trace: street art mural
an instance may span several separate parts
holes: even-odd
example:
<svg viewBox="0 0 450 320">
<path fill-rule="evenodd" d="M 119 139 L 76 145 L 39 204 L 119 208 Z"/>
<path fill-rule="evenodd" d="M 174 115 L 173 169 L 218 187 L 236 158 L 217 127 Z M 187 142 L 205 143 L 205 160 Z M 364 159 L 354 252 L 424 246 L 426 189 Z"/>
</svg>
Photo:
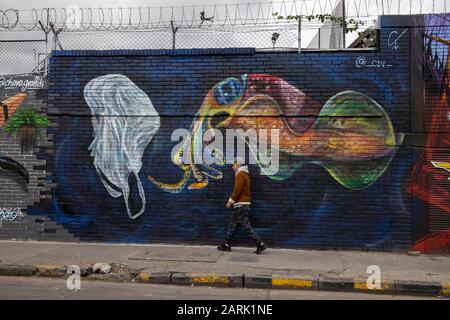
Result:
<svg viewBox="0 0 450 320">
<path fill-rule="evenodd" d="M 283 180 L 292 176 L 294 172 L 304 164 L 309 162 L 323 167 L 341 185 L 352 190 L 358 190 L 370 186 L 383 174 L 395 153 L 396 146 L 401 144 L 402 134 L 396 137 L 390 118 L 380 105 L 366 95 L 353 91 L 340 92 L 328 100 L 323 107 L 305 94 L 279 77 L 263 74 L 247 74 L 237 78 L 229 78 L 214 86 L 207 94 L 191 128 L 192 139 L 183 145 L 172 160 L 184 170 L 191 171 L 197 181 L 190 185 L 188 189 L 198 189 L 208 185 L 208 177 L 220 179 L 223 174 L 205 163 L 200 164 L 210 171 L 203 171 L 194 164 L 195 150 L 204 150 L 195 144 L 202 142 L 205 131 L 213 127 L 211 123 L 215 116 L 226 117 L 214 127 L 222 127 L 247 130 L 252 129 L 279 129 L 280 168 L 271 174 L 260 162 L 258 164 L 268 177 L 275 180 Z M 190 176 L 189 172 L 183 175 L 183 180 L 174 184 L 165 184 L 149 177 L 156 185 L 169 192 L 179 192 L 189 180 Z M 189 165 L 183 164 L 180 160 L 184 153 L 191 153 Z M 258 150 L 249 148 L 257 160 Z"/>
<path fill-rule="evenodd" d="M 11 97 L 5 99 L 0 102 L 0 104 L 2 108 L 2 112 L 0 114 L 0 125 L 3 126 L 6 122 L 10 116 L 14 114 L 18 108 L 23 102 L 27 96 L 27 94 L 25 93 L 19 93 Z"/>
<path fill-rule="evenodd" d="M 39 156 L 45 163 L 46 179 L 52 183 L 48 198 L 30 203 L 21 213 L 25 217 L 46 217 L 78 241 L 215 244 L 222 240 L 230 212 L 224 207 L 232 187 L 233 172 L 225 162 L 213 163 L 192 161 L 206 150 L 223 160 L 221 150 L 201 143 L 208 129 L 227 130 L 277 130 L 279 141 L 276 151 L 279 155 L 279 170 L 273 172 L 245 137 L 237 137 L 246 143 L 246 154 L 258 160 L 249 166 L 252 179 L 252 216 L 256 230 L 271 247 L 380 250 L 419 250 L 423 252 L 445 252 L 448 248 L 448 228 L 450 175 L 448 78 L 449 40 L 448 15 L 415 17 L 418 28 L 381 24 L 379 50 L 367 52 L 256 52 L 250 49 L 158 51 L 54 52 L 50 64 L 50 85 L 48 89 L 48 119 L 39 120 L 51 141 L 51 152 Z M 415 63 L 423 71 L 424 99 L 424 129 L 416 134 L 426 137 L 424 145 L 411 143 L 411 93 L 417 89 L 411 87 L 411 69 Z M 17 110 L 11 100 L 0 122 L 5 129 Z M 172 133 L 183 128 L 192 138 L 185 141 L 172 141 Z M 10 164 L 23 180 L 34 181 L 34 171 L 24 165 L 29 175 Z M 410 44 L 421 40 L 420 58 L 412 60 Z M 2 224 L 15 223 L 22 218 L 6 212 Z M 239 241 L 249 244 L 243 233 L 238 235 Z M 25 110 L 26 102 L 18 110 Z M 3 208 L 17 208 L 14 204 Z"/>
<path fill-rule="evenodd" d="M 28 152 L 33 150 L 36 146 L 38 134 L 46 134 L 42 129 L 44 129 L 51 124 L 50 123 L 46 115 L 40 115 L 33 105 L 28 105 L 21 108 L 11 117 L 4 129 L 4 132 L 10 134 L 14 139 L 18 139 L 22 152 Z"/>
<path fill-rule="evenodd" d="M 48 124 L 48 120 L 46 116 L 41 116 L 30 106 L 27 107 L 23 106 L 28 94 L 28 93 L 21 92 L 14 95 L 1 101 L 0 105 L 4 111 L 0 113 L 0 128 L 3 132 L 11 135 L 13 139 L 19 138 L 21 147 L 21 151 L 30 151 L 36 144 L 36 131 L 37 127 Z M 29 174 L 27 169 L 18 161 L 17 161 L 10 156 L 0 153 L 0 168 L 14 173 L 23 178 L 26 184 L 29 185 Z"/>
<path fill-rule="evenodd" d="M 449 130 L 450 126 L 450 30 L 449 26 L 450 14 L 429 16 L 421 17 L 417 23 L 426 26 L 423 30 L 423 54 L 421 58 L 423 62 L 425 114 L 425 129 L 427 133 L 425 145 L 413 167 L 411 175 L 411 182 L 407 190 L 419 200 L 420 210 L 429 212 L 424 219 L 423 226 L 414 240 L 413 249 L 428 253 L 436 252 L 449 251 L 450 245 L 450 138 Z"/>
<path fill-rule="evenodd" d="M 410 152 L 402 143 L 403 134 L 407 129 L 403 122 L 408 106 L 408 63 L 389 61 L 391 68 L 359 68 L 354 64 L 360 54 L 341 53 L 334 57 L 340 63 L 331 71 L 325 55 L 314 54 L 309 57 L 285 52 L 269 63 L 271 53 L 219 54 L 131 56 L 124 61 L 121 57 L 55 56 L 53 66 L 58 72 L 50 73 L 49 102 L 57 126 L 48 128 L 47 133 L 53 137 L 55 154 L 45 160 L 55 185 L 50 201 L 28 208 L 28 214 L 47 215 L 81 241 L 100 241 L 146 243 L 154 242 L 215 243 L 221 240 L 230 213 L 224 206 L 232 187 L 233 172 L 229 166 L 203 163 L 186 164 L 179 161 L 182 156 L 194 157 L 197 144 L 207 129 L 279 129 L 280 170 L 275 174 L 261 174 L 266 168 L 260 163 L 250 164 L 250 171 L 254 182 L 252 214 L 258 232 L 273 246 L 323 248 L 360 248 L 386 250 L 409 247 L 410 230 L 395 231 L 409 221 L 408 201 L 404 201 L 398 176 L 410 169 Z M 177 142 L 171 140 L 172 133 L 182 127 L 194 137 L 189 144 L 180 144 L 179 152 L 171 153 Z M 388 56 L 373 55 L 370 60 L 388 60 Z M 70 74 L 70 86 L 63 81 Z M 247 155 L 256 151 L 247 148 Z"/>
<path fill-rule="evenodd" d="M 22 104 L 27 96 L 27 93 L 19 93 L 5 99 L 0 102 L 0 107 L 2 105 L 3 111 L 0 115 L 0 130 L 5 130 L 6 122 L 12 117 L 13 117 L 18 109 Z M 0 168 L 7 171 L 12 172 L 19 176 L 23 178 L 27 185 L 29 182 L 29 176 L 28 172 L 21 163 L 15 160 L 9 156 L 0 153 Z"/>
<path fill-rule="evenodd" d="M 49 223 L 43 228 L 43 222 L 48 218 L 44 216 L 29 216 L 26 210 L 48 196 L 44 194 L 46 189 L 50 190 L 46 176 L 46 161 L 39 158 L 45 149 L 47 144 L 46 129 L 50 123 L 46 115 L 46 88 L 47 82 L 45 76 L 41 75 L 29 74 L 31 75 L 0 75 L 0 204 L 0 239 L 42 239 L 44 230 L 60 230 L 64 233 L 64 227 Z M 60 236 L 58 231 L 53 234 Z"/>
</svg>

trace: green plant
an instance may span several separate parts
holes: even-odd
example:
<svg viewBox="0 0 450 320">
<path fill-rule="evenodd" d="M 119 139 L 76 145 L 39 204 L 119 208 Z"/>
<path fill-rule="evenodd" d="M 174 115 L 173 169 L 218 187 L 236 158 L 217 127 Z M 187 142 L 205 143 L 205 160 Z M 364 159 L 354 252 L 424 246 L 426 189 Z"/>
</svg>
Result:
<svg viewBox="0 0 450 320">
<path fill-rule="evenodd" d="M 310 21 L 315 20 L 319 21 L 323 23 L 327 20 L 332 22 L 339 23 L 340 27 L 347 33 L 357 31 L 364 22 L 359 20 L 351 19 L 347 20 L 342 17 L 336 17 L 332 15 L 328 14 L 306 15 L 290 15 L 286 17 L 282 16 L 277 12 L 273 12 L 275 13 L 271 14 L 279 19 L 296 20 L 302 19 L 300 20 L 306 20 Z"/>
<path fill-rule="evenodd" d="M 12 117 L 4 129 L 4 132 L 12 134 L 16 138 L 18 133 L 21 128 L 25 126 L 29 126 L 37 128 L 47 127 L 50 125 L 50 121 L 48 120 L 47 116 L 38 114 L 33 106 L 29 104 L 29 106 L 23 108 L 19 108 L 16 112 Z"/>
</svg>

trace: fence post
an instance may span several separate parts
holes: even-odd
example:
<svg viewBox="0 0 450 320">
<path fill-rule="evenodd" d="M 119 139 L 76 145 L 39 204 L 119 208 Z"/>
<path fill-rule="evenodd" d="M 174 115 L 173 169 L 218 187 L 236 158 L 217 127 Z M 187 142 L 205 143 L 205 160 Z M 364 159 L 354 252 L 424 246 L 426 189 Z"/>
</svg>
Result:
<svg viewBox="0 0 450 320">
<path fill-rule="evenodd" d="M 342 0 L 342 15 L 344 24 L 343 29 L 343 38 L 342 36 L 343 42 L 343 49 L 347 48 L 346 47 L 346 25 L 347 27 L 346 20 L 346 14 L 345 10 L 346 10 L 345 4 L 345 0 Z"/>
<path fill-rule="evenodd" d="M 175 27 L 174 24 L 173 20 L 171 20 L 172 39 L 172 49 L 175 50 L 176 44 L 176 32 L 178 31 L 179 27 Z"/>
<path fill-rule="evenodd" d="M 298 21 L 298 53 L 301 53 L 301 16 L 300 14 Z"/>
<path fill-rule="evenodd" d="M 319 28 L 318 31 L 318 48 L 321 49 L 321 28 Z"/>
</svg>

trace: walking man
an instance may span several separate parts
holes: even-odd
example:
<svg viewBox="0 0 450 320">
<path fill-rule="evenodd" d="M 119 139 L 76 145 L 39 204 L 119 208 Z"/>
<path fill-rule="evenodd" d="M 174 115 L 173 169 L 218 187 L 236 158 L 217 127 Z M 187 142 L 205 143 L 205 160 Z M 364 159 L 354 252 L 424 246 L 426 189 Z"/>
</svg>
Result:
<svg viewBox="0 0 450 320">
<path fill-rule="evenodd" d="M 234 207 L 234 211 L 229 221 L 228 229 L 224 243 L 216 248 L 220 251 L 231 251 L 231 244 L 232 238 L 239 224 L 255 242 L 257 247 L 254 253 L 261 254 L 267 247 L 251 226 L 249 215 L 249 211 L 251 202 L 250 182 L 250 177 L 248 167 L 244 165 L 242 159 L 237 158 L 232 165 L 232 167 L 235 172 L 234 188 L 231 196 L 228 200 L 226 207 L 229 208 Z"/>
</svg>

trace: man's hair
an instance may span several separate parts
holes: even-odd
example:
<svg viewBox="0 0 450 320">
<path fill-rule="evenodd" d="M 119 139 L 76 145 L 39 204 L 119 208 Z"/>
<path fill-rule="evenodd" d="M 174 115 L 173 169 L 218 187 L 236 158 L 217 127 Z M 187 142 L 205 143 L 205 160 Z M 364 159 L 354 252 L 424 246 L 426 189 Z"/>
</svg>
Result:
<svg viewBox="0 0 450 320">
<path fill-rule="evenodd" d="M 241 157 L 235 157 L 233 163 L 234 164 L 244 165 L 245 163 L 245 159 L 244 159 Z"/>
</svg>

